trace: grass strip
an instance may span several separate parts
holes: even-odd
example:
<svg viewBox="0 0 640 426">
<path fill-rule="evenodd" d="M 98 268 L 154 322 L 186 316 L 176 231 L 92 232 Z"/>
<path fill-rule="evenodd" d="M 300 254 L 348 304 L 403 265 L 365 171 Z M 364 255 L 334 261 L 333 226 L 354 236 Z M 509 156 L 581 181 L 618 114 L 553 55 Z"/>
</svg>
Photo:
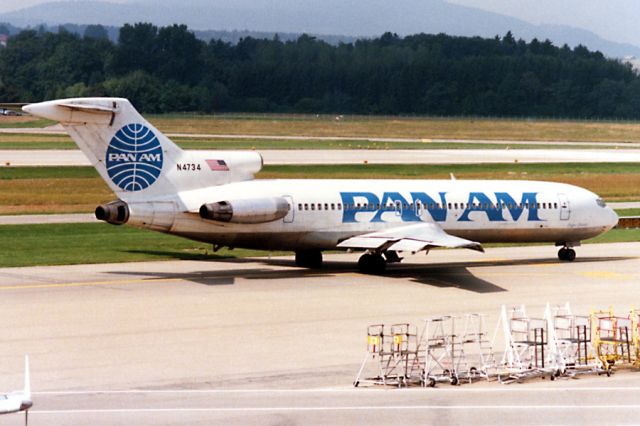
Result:
<svg viewBox="0 0 640 426">
<path fill-rule="evenodd" d="M 0 252 L 0 267 L 105 263 L 159 260 L 213 260 L 234 257 L 266 256 L 268 252 L 253 250 L 238 249 L 230 250 L 223 249 L 212 254 L 211 245 L 191 241 L 183 238 L 125 226 L 116 226 L 100 223 L 86 224 L 0 225 L 0 239 L 3 243 Z M 632 242 L 640 241 L 640 230 L 614 230 L 584 243 Z M 283 255 L 283 251 L 273 255 Z"/>
<path fill-rule="evenodd" d="M 512 119 L 442 118 L 372 117 L 354 116 L 335 117 L 323 116 L 312 117 L 302 115 L 237 117 L 178 114 L 149 116 L 150 121 L 162 131 L 172 133 L 198 133 L 252 135 L 291 135 L 353 137 L 366 137 L 372 135 L 379 137 L 400 137 L 426 139 L 516 140 L 632 142 L 640 141 L 640 124 L 636 122 L 613 122 Z"/>
<path fill-rule="evenodd" d="M 615 209 L 616 213 L 621 217 L 638 216 L 640 216 L 640 208 L 633 208 L 631 209 Z"/>
<path fill-rule="evenodd" d="M 178 237 L 125 226 L 116 226 L 100 223 L 85 224 L 0 225 L 0 239 L 3 243 L 0 252 L 0 267 L 97 263 L 107 263 L 137 261 L 182 259 L 189 260 L 207 260 L 234 257 L 242 257 L 266 255 L 266 252 L 239 249 L 229 250 L 223 249 L 213 255 L 210 245 L 196 242 Z"/>
</svg>

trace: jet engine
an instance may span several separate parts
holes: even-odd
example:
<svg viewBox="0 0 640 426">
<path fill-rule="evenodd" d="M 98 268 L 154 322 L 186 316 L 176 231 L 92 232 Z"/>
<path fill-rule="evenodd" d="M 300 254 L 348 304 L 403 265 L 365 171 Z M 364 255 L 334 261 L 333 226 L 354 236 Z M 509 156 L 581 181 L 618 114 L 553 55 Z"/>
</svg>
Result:
<svg viewBox="0 0 640 426">
<path fill-rule="evenodd" d="M 256 224 L 274 221 L 282 218 L 286 216 L 290 210 L 290 206 L 287 200 L 282 197 L 269 197 L 267 198 L 246 199 L 229 201 L 223 201 L 212 203 L 202 205 L 199 211 L 200 216 L 205 219 L 223 222 L 250 224 Z"/>
<path fill-rule="evenodd" d="M 95 209 L 95 217 L 99 220 L 105 221 L 108 223 L 116 225 L 121 225 L 125 223 L 129 220 L 130 211 L 128 206 L 123 200 L 118 200 L 99 206 Z"/>
</svg>

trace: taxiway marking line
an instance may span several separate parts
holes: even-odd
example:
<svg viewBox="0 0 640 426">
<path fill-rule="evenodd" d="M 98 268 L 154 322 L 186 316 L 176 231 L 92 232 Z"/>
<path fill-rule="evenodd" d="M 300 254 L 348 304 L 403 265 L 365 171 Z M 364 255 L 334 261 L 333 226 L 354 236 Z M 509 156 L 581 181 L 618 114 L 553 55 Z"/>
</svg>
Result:
<svg viewBox="0 0 640 426">
<path fill-rule="evenodd" d="M 52 410 L 29 410 L 29 414 L 85 414 L 92 413 L 96 414 L 105 413 L 150 413 L 173 412 L 220 412 L 224 413 L 233 412 L 269 412 L 286 411 L 290 412 L 303 411 L 367 411 L 376 410 L 380 411 L 389 410 L 498 410 L 513 409 L 517 410 L 528 409 L 554 409 L 569 410 L 602 409 L 610 410 L 621 409 L 639 409 L 640 405 L 636 404 L 622 405 L 611 405 L 604 403 L 600 405 L 527 405 L 420 405 L 360 406 L 312 406 L 254 407 L 223 407 L 161 408 L 102 409 L 74 409 Z"/>
<path fill-rule="evenodd" d="M 186 278 L 147 278 L 145 279 L 117 280 L 109 281 L 94 281 L 82 282 L 60 283 L 32 284 L 20 285 L 0 286 L 0 290 L 32 289 L 45 288 L 59 288 L 68 287 L 91 286 L 114 285 L 120 285 L 133 284 L 146 283 L 169 282 L 173 282 L 183 280 Z"/>
</svg>

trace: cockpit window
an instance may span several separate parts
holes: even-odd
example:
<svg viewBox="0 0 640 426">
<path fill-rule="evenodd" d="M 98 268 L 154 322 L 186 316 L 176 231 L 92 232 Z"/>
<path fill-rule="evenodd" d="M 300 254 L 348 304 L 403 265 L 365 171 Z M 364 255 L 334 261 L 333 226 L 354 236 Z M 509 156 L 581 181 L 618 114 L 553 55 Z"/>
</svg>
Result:
<svg viewBox="0 0 640 426">
<path fill-rule="evenodd" d="M 606 207 L 606 203 L 603 199 L 599 198 L 597 199 L 596 200 L 597 205 L 603 208 Z"/>
</svg>

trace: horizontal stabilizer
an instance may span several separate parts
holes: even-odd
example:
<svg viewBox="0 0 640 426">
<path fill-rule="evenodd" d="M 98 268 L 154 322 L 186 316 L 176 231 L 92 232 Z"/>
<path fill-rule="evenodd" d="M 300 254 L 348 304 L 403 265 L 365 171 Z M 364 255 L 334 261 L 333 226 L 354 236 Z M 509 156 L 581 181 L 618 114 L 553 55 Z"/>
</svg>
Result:
<svg viewBox="0 0 640 426">
<path fill-rule="evenodd" d="M 447 233 L 438 225 L 434 223 L 422 223 L 411 225 L 398 227 L 389 229 L 384 231 L 365 234 L 353 237 L 339 243 L 337 247 L 344 248 L 369 249 L 399 251 L 408 251 L 415 252 L 435 247 L 456 248 L 466 248 L 478 251 L 484 252 L 483 246 L 479 243 L 454 236 Z"/>
<path fill-rule="evenodd" d="M 69 109 L 74 110 L 86 112 L 96 113 L 111 114 L 118 112 L 117 106 L 110 107 L 106 106 L 98 105 L 88 105 L 68 103 L 59 103 L 58 106 Z"/>
</svg>

